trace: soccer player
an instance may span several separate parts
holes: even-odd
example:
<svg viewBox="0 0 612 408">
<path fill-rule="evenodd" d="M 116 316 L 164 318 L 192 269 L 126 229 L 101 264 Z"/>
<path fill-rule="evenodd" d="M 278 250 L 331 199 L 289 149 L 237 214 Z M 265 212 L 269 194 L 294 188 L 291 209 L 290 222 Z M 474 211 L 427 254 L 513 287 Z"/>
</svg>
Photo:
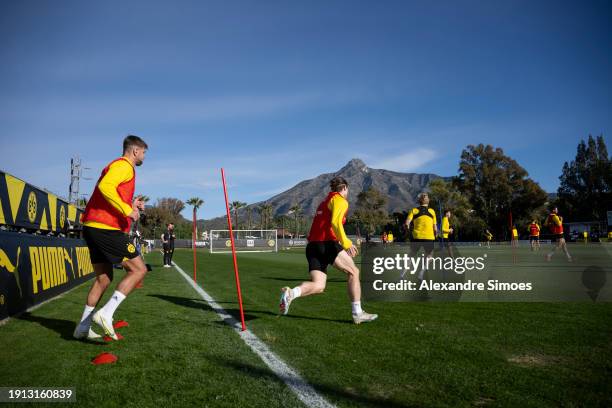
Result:
<svg viewBox="0 0 612 408">
<path fill-rule="evenodd" d="M 135 168 L 143 163 L 148 146 L 140 137 L 129 135 L 123 140 L 123 155 L 110 163 L 103 169 L 82 217 L 84 238 L 87 244 L 96 277 L 89 292 L 82 317 L 74 332 L 74 337 L 79 339 L 100 337 L 90 329 L 92 320 L 102 328 L 105 334 L 115 340 L 118 340 L 113 327 L 113 316 L 115 311 L 126 297 L 143 278 L 147 270 L 143 260 L 128 236 L 132 221 L 137 221 L 145 205 L 140 196 L 134 199 L 135 183 Z M 105 305 L 94 313 L 94 309 L 113 279 L 113 264 L 121 263 L 128 273 L 118 285 L 114 293 Z"/>
<path fill-rule="evenodd" d="M 450 225 L 451 212 L 449 209 L 445 209 L 441 224 L 441 246 L 444 250 L 444 248 L 448 248 L 449 254 L 452 258 L 454 256 L 452 248 L 449 243 L 449 237 L 453 234 L 454 230 Z"/>
<path fill-rule="evenodd" d="M 374 321 L 379 315 L 367 313 L 361 309 L 361 288 L 359 278 L 359 270 L 352 259 L 359 253 L 357 249 L 346 235 L 343 226 L 348 208 L 348 203 L 347 199 L 349 191 L 348 181 L 341 177 L 334 177 L 330 183 L 331 191 L 317 209 L 308 237 L 308 243 L 306 249 L 306 257 L 308 261 L 311 279 L 294 288 L 285 287 L 281 289 L 280 313 L 284 315 L 288 314 L 290 303 L 299 297 L 322 293 L 325 289 L 327 277 L 327 267 L 331 265 L 347 274 L 348 278 L 348 292 L 352 307 L 352 317 L 355 324 Z"/>
<path fill-rule="evenodd" d="M 516 225 L 513 225 L 512 228 L 511 235 L 512 233 L 511 241 L 511 245 L 513 248 L 517 248 L 518 246 L 518 240 L 519 236 L 518 231 Z"/>
<path fill-rule="evenodd" d="M 164 264 L 163 267 L 170 268 L 172 263 L 172 260 L 175 244 L 174 224 L 170 222 L 167 226 L 167 231 L 162 234 L 161 238 L 163 246 L 163 251 L 164 255 L 163 260 Z"/>
<path fill-rule="evenodd" d="M 411 254 L 414 258 L 422 247 L 427 258 L 431 258 L 433 255 L 435 239 L 437 232 L 437 224 L 435 211 L 428 207 L 429 203 L 429 197 L 427 193 L 423 192 L 418 197 L 419 207 L 412 208 L 409 212 L 405 224 L 408 231 L 412 223 L 413 225 L 411 244 Z M 418 278 L 422 280 L 427 266 L 426 261 L 424 266 L 419 272 Z"/>
<path fill-rule="evenodd" d="M 530 234 L 529 238 L 532 252 L 533 251 L 541 249 L 540 248 L 539 236 L 540 234 L 540 227 L 536 220 L 534 219 L 528 228 Z"/>
<path fill-rule="evenodd" d="M 583 231 L 583 238 L 585 245 L 587 244 L 588 240 L 588 233 L 585 229 L 585 231 Z"/>
<path fill-rule="evenodd" d="M 490 248 L 490 244 L 493 238 L 493 234 L 487 229 L 486 229 L 484 234 L 485 236 L 487 247 L 489 250 Z"/>
<path fill-rule="evenodd" d="M 547 226 L 553 235 L 552 242 L 556 242 L 556 244 L 551 252 L 546 255 L 546 260 L 549 261 L 551 260 L 554 253 L 559 249 L 563 250 L 569 262 L 572 262 L 572 258 L 568 251 L 566 242 L 564 238 L 563 227 L 562 223 L 563 219 L 562 217 L 558 215 L 558 207 L 553 207 L 550 213 L 545 222 L 545 226 Z"/>
<path fill-rule="evenodd" d="M 389 243 L 393 243 L 394 241 L 394 236 L 392 231 L 390 231 L 387 235 L 387 242 Z"/>
</svg>

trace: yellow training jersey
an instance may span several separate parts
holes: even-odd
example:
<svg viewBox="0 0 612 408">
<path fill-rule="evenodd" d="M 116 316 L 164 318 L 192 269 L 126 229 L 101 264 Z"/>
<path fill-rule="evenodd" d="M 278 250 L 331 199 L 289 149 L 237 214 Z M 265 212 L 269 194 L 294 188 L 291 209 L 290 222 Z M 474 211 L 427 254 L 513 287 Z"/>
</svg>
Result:
<svg viewBox="0 0 612 408">
<path fill-rule="evenodd" d="M 414 239 L 418 239 L 435 240 L 434 227 L 437 223 L 435 211 L 428 207 L 422 206 L 411 209 L 406 220 L 413 222 L 413 230 L 412 235 Z"/>
<path fill-rule="evenodd" d="M 442 237 L 446 239 L 449 237 L 450 231 L 450 225 L 448 217 L 444 216 L 442 219 L 442 223 L 441 227 L 442 233 Z"/>
</svg>

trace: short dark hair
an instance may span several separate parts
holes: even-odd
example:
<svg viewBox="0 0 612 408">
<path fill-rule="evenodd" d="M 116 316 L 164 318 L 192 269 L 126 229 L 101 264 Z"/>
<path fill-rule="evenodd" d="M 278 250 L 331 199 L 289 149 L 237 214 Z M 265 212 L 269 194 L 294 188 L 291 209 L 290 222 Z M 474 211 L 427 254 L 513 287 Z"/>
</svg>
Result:
<svg viewBox="0 0 612 408">
<path fill-rule="evenodd" d="M 331 191 L 336 192 L 337 192 L 341 191 L 344 187 L 348 187 L 348 182 L 343 177 L 339 176 L 333 178 L 330 182 L 330 187 Z"/>
<path fill-rule="evenodd" d="M 133 135 L 129 135 L 124 139 L 123 144 L 123 151 L 124 153 L 128 151 L 132 146 L 137 146 L 145 149 L 149 149 L 147 144 L 144 140 L 137 136 Z"/>
</svg>

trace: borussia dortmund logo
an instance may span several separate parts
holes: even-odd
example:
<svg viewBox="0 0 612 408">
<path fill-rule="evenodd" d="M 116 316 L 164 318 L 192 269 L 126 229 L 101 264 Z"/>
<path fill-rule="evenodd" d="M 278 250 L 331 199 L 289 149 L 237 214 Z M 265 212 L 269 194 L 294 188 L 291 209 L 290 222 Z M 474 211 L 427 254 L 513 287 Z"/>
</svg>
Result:
<svg viewBox="0 0 612 408">
<path fill-rule="evenodd" d="M 30 223 L 34 223 L 36 218 L 37 212 L 37 202 L 36 195 L 33 191 L 28 195 L 27 210 L 28 216 Z"/>
<path fill-rule="evenodd" d="M 129 245 L 128 243 L 127 249 L 129 253 L 133 253 L 137 250 L 136 249 L 134 245 L 130 243 Z"/>
<path fill-rule="evenodd" d="M 63 229 L 65 224 L 66 216 L 65 211 L 65 207 L 61 206 L 60 209 L 59 221 L 60 229 Z"/>
</svg>

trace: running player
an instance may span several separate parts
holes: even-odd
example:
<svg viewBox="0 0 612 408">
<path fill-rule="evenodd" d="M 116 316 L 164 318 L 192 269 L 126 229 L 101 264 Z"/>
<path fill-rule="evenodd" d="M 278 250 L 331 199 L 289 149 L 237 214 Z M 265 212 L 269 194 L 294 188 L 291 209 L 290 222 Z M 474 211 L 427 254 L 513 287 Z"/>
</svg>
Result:
<svg viewBox="0 0 612 408">
<path fill-rule="evenodd" d="M 92 320 L 102 328 L 107 336 L 117 340 L 113 325 L 114 312 L 125 298 L 144 277 L 147 268 L 127 234 L 133 221 L 137 221 L 144 206 L 144 202 L 139 196 L 134 200 L 135 182 L 135 166 L 139 166 L 143 163 L 148 146 L 140 137 L 129 135 L 123 140 L 123 156 L 109 163 L 103 170 L 83 215 L 83 235 L 89 250 L 96 277 L 90 290 L 82 317 L 74 332 L 74 338 L 99 338 L 90 328 Z M 94 309 L 113 279 L 113 264 L 121 263 L 128 273 L 118 285 L 114 293 L 105 305 L 94 314 Z"/>
<path fill-rule="evenodd" d="M 428 207 L 429 203 L 429 197 L 427 193 L 423 192 L 418 197 L 419 207 L 412 208 L 409 212 L 405 224 L 408 231 L 413 224 L 411 244 L 411 256 L 415 258 L 422 247 L 424 251 L 426 258 L 431 258 L 433 255 L 435 239 L 437 232 L 437 224 L 435 211 Z M 422 280 L 426 269 L 427 261 L 424 266 L 419 272 L 418 278 Z"/>
<path fill-rule="evenodd" d="M 532 252 L 533 251 L 541 249 L 540 248 L 539 236 L 540 234 L 540 227 L 536 220 L 534 219 L 528 228 L 530 234 L 529 238 Z"/>
<path fill-rule="evenodd" d="M 359 278 L 359 270 L 352 259 L 357 255 L 358 251 L 346 235 L 343 226 L 348 208 L 347 200 L 349 189 L 347 181 L 341 177 L 334 177 L 330 183 L 331 191 L 318 207 L 310 230 L 306 252 L 311 279 L 292 289 L 288 287 L 283 287 L 280 302 L 280 313 L 286 316 L 292 301 L 299 297 L 322 293 L 326 287 L 327 273 L 327 267 L 331 265 L 347 274 L 348 278 L 348 291 L 352 306 L 352 317 L 355 324 L 374 321 L 379 315 L 363 312 L 361 305 L 361 288 Z"/>
<path fill-rule="evenodd" d="M 568 261 L 571 262 L 572 258 L 568 251 L 566 242 L 564 238 L 563 227 L 562 223 L 563 219 L 562 217 L 558 215 L 558 207 L 553 207 L 550 213 L 545 222 L 545 226 L 547 226 L 553 235 L 552 242 L 556 242 L 556 244 L 551 252 L 546 255 L 546 260 L 549 261 L 551 260 L 553 255 L 558 249 L 562 249 L 566 256 Z"/>
</svg>

